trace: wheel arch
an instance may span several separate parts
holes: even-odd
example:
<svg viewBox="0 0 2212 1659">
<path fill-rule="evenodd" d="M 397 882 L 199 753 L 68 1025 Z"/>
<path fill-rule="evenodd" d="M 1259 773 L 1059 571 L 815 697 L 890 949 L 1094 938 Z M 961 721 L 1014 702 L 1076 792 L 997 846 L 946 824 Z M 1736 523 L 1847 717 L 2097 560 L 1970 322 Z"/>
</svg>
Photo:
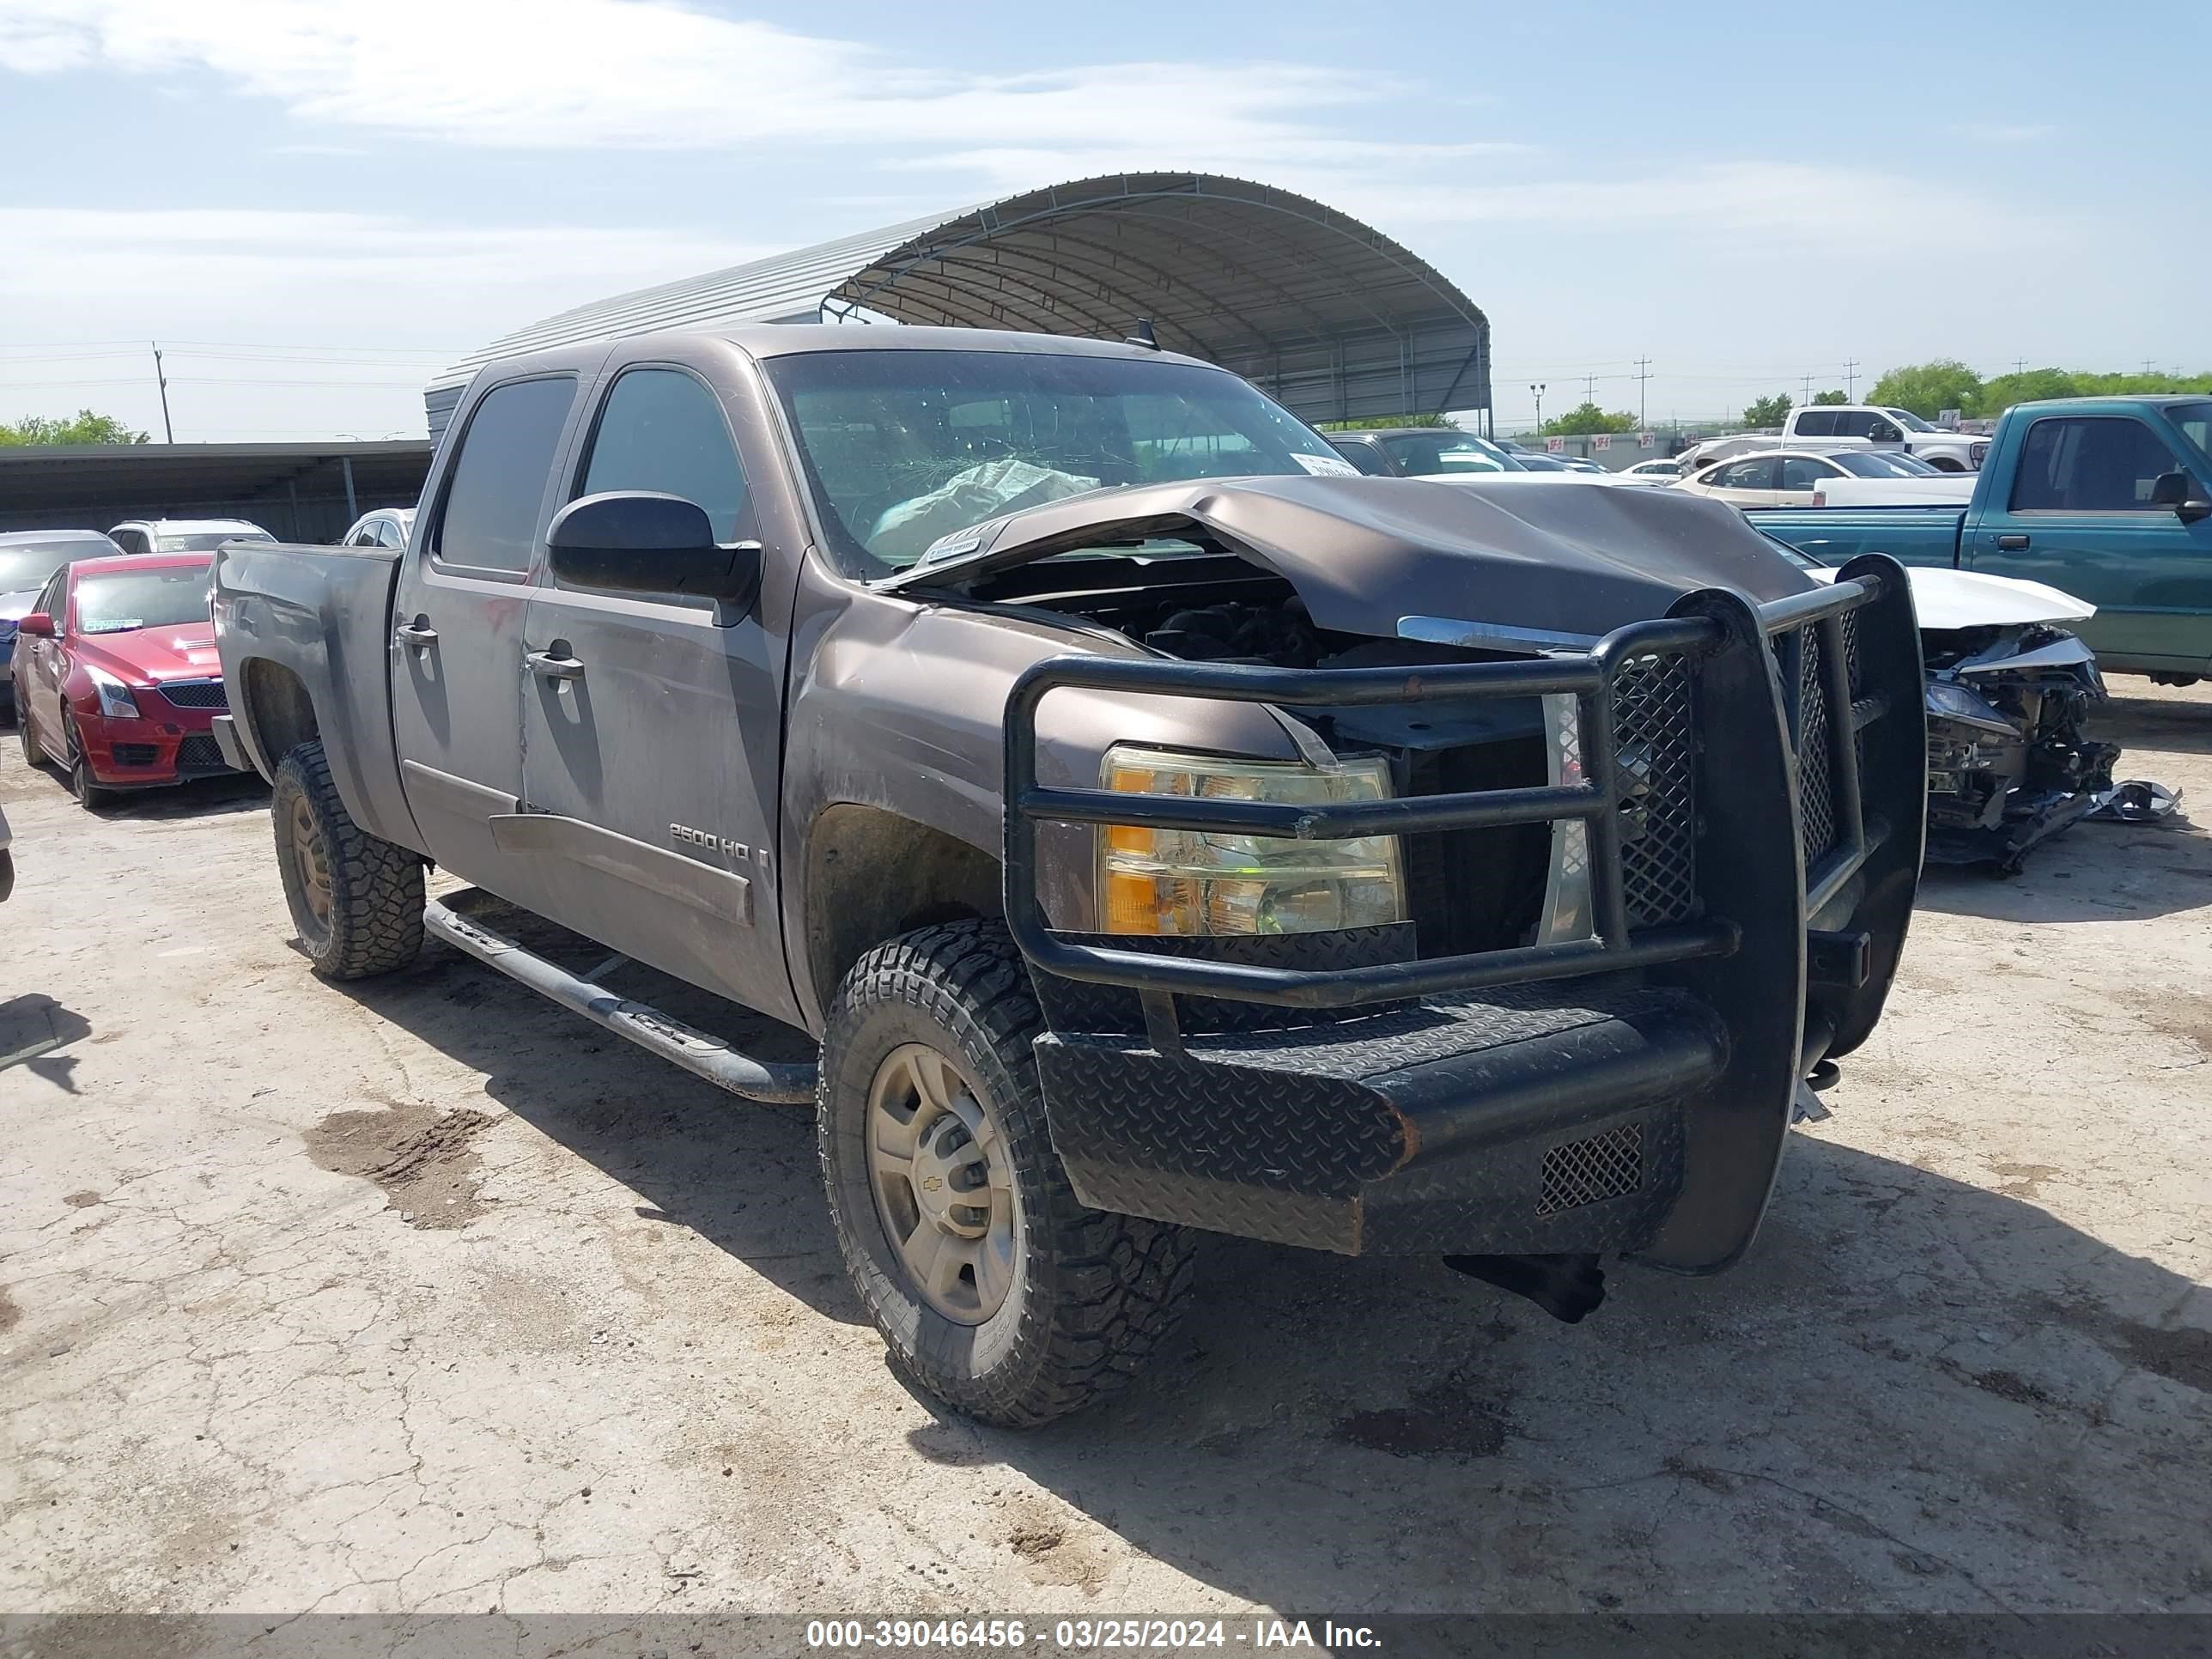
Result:
<svg viewBox="0 0 2212 1659">
<path fill-rule="evenodd" d="M 805 959 L 797 967 L 810 979 L 813 1005 L 826 1009 L 854 963 L 878 944 L 919 928 L 947 921 L 1000 919 L 1003 915 L 1002 867 L 998 857 L 941 829 L 881 807 L 840 801 L 825 806 L 810 824 L 804 848 Z"/>
<path fill-rule="evenodd" d="M 319 739 L 322 731 L 312 695 L 303 679 L 290 667 L 267 659 L 255 658 L 244 663 L 239 704 L 240 735 L 264 777 L 273 781 L 275 771 L 285 755 L 302 743 Z"/>
</svg>

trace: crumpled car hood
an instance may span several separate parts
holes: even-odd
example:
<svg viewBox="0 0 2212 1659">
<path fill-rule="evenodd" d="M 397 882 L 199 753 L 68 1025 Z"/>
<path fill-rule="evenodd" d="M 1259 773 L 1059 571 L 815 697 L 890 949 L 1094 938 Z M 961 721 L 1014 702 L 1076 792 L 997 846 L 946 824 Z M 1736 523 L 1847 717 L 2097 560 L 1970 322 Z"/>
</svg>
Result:
<svg viewBox="0 0 2212 1659">
<path fill-rule="evenodd" d="M 1289 580 L 1322 629 L 1393 638 L 1407 618 L 1461 618 L 1580 641 L 1664 614 L 1680 597 L 1702 588 L 1732 587 L 1759 603 L 1810 590 L 1814 581 L 1729 505 L 1676 491 L 1613 488 L 1568 479 L 1539 489 L 1516 483 L 1322 477 L 1253 477 L 1149 485 L 1092 492 L 1000 518 L 941 541 L 922 562 L 878 585 L 891 589 L 957 587 L 996 570 L 1069 550 L 1159 538 L 1198 537 Z"/>
<path fill-rule="evenodd" d="M 2077 621 L 2094 616 L 2096 606 L 2046 584 L 1947 568 L 1908 566 L 1907 569 L 1920 629 L 1930 631 Z M 1823 582 L 1833 581 L 1837 574 L 1833 568 L 1814 568 L 1807 574 Z"/>
</svg>

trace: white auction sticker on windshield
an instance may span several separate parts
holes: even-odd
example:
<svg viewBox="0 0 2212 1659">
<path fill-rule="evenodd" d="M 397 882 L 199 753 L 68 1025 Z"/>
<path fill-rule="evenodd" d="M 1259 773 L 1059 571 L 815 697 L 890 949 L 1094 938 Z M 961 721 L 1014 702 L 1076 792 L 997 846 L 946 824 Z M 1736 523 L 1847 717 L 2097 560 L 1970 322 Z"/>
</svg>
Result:
<svg viewBox="0 0 2212 1659">
<path fill-rule="evenodd" d="M 1358 469 L 1347 461 L 1335 455 L 1321 456 L 1297 452 L 1291 458 L 1310 474 L 1322 477 L 1359 476 Z"/>
</svg>

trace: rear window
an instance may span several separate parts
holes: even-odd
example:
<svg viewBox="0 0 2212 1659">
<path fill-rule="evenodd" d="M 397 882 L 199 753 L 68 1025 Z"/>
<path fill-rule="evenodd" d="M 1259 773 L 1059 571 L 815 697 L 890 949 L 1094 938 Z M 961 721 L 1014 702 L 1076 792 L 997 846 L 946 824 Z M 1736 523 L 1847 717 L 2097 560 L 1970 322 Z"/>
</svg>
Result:
<svg viewBox="0 0 2212 1659">
<path fill-rule="evenodd" d="M 91 574 L 78 580 L 74 598 L 76 632 L 88 635 L 126 632 L 143 628 L 187 625 L 210 620 L 208 562 L 139 570 Z"/>
<path fill-rule="evenodd" d="M 1920 476 L 1921 470 L 1903 465 L 1892 454 L 1878 452 L 1843 452 L 1827 459 L 1837 467 L 1860 477 L 1894 478 Z"/>
<path fill-rule="evenodd" d="M 0 592 L 36 589 L 61 566 L 71 559 L 112 556 L 117 550 L 104 538 L 0 544 Z"/>
<path fill-rule="evenodd" d="M 1794 429 L 1801 436 L 1832 436 L 1836 434 L 1838 418 L 1832 411 L 1808 409 L 1799 413 Z"/>
<path fill-rule="evenodd" d="M 480 569 L 518 573 L 528 569 L 556 448 L 576 389 L 573 377 L 561 376 L 511 383 L 492 390 L 477 405 L 466 428 L 447 490 L 434 548 L 440 562 Z"/>
<path fill-rule="evenodd" d="M 203 532 L 162 533 L 153 538 L 153 550 L 164 553 L 211 551 L 230 541 L 274 542 L 274 537 L 258 528 L 247 527 Z"/>
<path fill-rule="evenodd" d="M 1468 434 L 1437 432 L 1388 437 L 1382 441 L 1401 473 L 1414 477 L 1463 474 L 1497 474 L 1522 470 L 1522 466 L 1480 438 Z"/>
</svg>

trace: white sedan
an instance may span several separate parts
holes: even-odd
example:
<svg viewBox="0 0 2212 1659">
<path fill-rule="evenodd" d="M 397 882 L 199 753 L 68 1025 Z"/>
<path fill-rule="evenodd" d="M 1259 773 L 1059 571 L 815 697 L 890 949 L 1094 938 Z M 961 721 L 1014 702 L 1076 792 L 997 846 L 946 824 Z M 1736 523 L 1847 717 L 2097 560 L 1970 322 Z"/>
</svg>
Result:
<svg viewBox="0 0 2212 1659">
<path fill-rule="evenodd" d="M 1746 507 L 1826 505 L 1830 485 L 1839 486 L 1836 494 L 1850 497 L 1850 504 L 1940 504 L 1968 499 L 1972 489 L 1972 475 L 1953 477 L 1899 464 L 1896 457 L 1869 450 L 1826 453 L 1794 449 L 1778 449 L 1734 457 L 1705 465 L 1672 486 Z"/>
</svg>

